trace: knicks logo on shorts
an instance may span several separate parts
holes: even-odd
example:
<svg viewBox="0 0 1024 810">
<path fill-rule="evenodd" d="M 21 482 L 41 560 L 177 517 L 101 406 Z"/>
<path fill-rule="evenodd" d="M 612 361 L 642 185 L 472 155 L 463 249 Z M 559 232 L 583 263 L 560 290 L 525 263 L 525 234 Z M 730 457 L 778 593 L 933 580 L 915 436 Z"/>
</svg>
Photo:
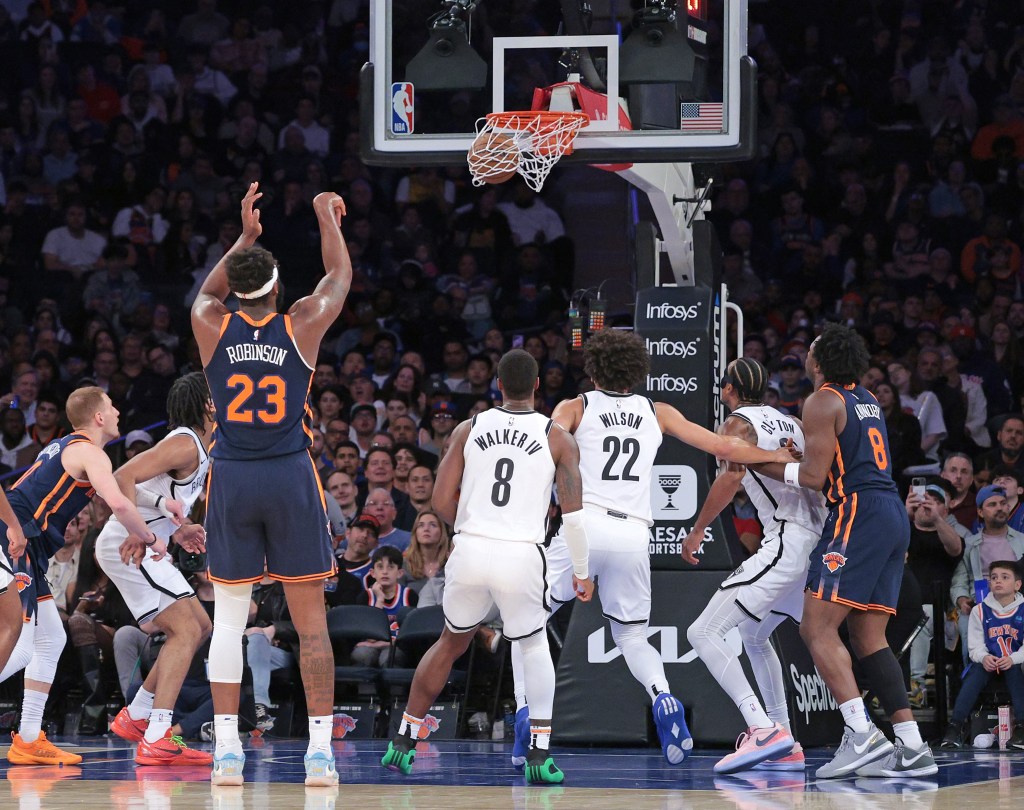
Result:
<svg viewBox="0 0 1024 810">
<path fill-rule="evenodd" d="M 822 558 L 823 563 L 830 573 L 833 573 L 846 564 L 847 560 L 845 556 L 837 552 L 830 552 L 823 555 Z"/>
<path fill-rule="evenodd" d="M 333 726 L 332 735 L 333 739 L 342 739 L 350 732 L 354 731 L 357 726 L 357 719 L 345 713 L 336 713 L 333 718 Z"/>
<path fill-rule="evenodd" d="M 22 572 L 18 572 L 14 576 L 20 594 L 22 592 L 32 585 L 32 578 L 29 574 Z"/>
</svg>

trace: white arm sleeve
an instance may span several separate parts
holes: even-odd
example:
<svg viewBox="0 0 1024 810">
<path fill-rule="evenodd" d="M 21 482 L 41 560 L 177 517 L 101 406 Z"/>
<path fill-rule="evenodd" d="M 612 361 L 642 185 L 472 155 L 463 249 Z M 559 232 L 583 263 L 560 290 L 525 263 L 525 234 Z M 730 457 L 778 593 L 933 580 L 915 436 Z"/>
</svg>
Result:
<svg viewBox="0 0 1024 810">
<path fill-rule="evenodd" d="M 565 539 L 572 563 L 573 571 L 577 579 L 589 579 L 589 549 L 587 537 L 584 527 L 583 510 L 579 510 L 562 515 L 562 533 Z"/>
</svg>

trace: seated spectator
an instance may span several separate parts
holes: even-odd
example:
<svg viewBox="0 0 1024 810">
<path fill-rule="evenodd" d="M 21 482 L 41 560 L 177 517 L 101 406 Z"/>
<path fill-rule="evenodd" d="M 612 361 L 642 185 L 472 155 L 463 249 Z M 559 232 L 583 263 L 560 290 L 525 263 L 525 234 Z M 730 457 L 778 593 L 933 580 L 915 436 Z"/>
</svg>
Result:
<svg viewBox="0 0 1024 810">
<path fill-rule="evenodd" d="M 972 527 L 977 520 L 977 508 L 975 502 L 976 489 L 974 483 L 974 467 L 972 459 L 966 453 L 952 453 L 945 458 L 940 476 L 953 486 L 953 493 L 949 501 L 949 510 L 958 523 L 967 527 Z"/>
<path fill-rule="evenodd" d="M 1009 516 L 1008 521 L 1009 528 L 1024 534 L 1024 510 L 1021 506 L 1020 496 L 1024 493 L 1024 473 L 1009 465 L 1000 465 L 991 470 L 991 484 L 1006 491 L 1007 508 Z M 972 529 L 976 531 L 980 528 L 980 524 L 976 521 Z"/>
<path fill-rule="evenodd" d="M 787 354 L 780 359 L 778 376 L 780 381 L 777 387 L 780 397 L 778 409 L 785 413 L 798 416 L 802 408 L 803 401 L 813 390 L 811 383 L 807 380 L 803 361 L 795 354 Z"/>
<path fill-rule="evenodd" d="M 425 431 L 421 430 L 419 444 L 420 448 L 439 456 L 444 441 L 452 432 L 458 424 L 455 407 L 450 401 L 442 400 L 437 402 L 432 406 L 429 426 Z"/>
<path fill-rule="evenodd" d="M 395 521 L 397 514 L 396 504 L 389 489 L 376 488 L 369 491 L 364 507 L 365 511 L 376 518 L 379 523 L 379 541 L 381 545 L 390 545 L 404 552 L 408 546 L 410 538 L 410 532 L 395 527 Z"/>
<path fill-rule="evenodd" d="M 340 554 L 336 550 L 335 555 L 338 562 L 339 570 L 350 574 L 356 578 L 362 583 L 366 575 L 370 572 L 371 564 L 371 556 L 378 545 L 378 540 L 381 528 L 379 520 L 373 515 L 363 511 L 352 523 L 349 527 L 344 548 Z"/>
<path fill-rule="evenodd" d="M 93 269 L 99 264 L 106 241 L 102 235 L 86 227 L 87 208 L 81 201 L 72 201 L 66 206 L 64 214 L 64 225 L 51 230 L 47 233 L 42 246 L 42 253 L 44 268 L 55 280 L 55 286 L 51 284 L 51 289 L 59 290 L 61 285 L 69 280 L 76 281 L 86 272 Z"/>
<path fill-rule="evenodd" d="M 1024 535 L 1008 527 L 1007 523 L 1009 515 L 1005 490 L 988 484 L 980 489 L 976 498 L 977 511 L 982 524 L 981 529 L 966 538 L 964 553 L 954 572 L 950 590 L 951 599 L 959 611 L 958 621 L 965 664 L 968 656 L 967 632 L 971 608 L 983 601 L 988 592 L 988 583 L 984 573 L 995 560 L 1019 560 L 1024 554 Z"/>
<path fill-rule="evenodd" d="M 970 612 L 967 637 L 969 661 L 949 723 L 941 743 L 942 747 L 958 748 L 963 745 L 964 724 L 974 708 L 983 689 L 995 678 L 999 678 L 1010 693 L 1016 725 L 1009 742 L 1010 749 L 1024 749 L 1024 689 L 1024 672 L 1021 667 L 1024 662 L 1024 598 L 1021 594 L 1021 576 L 1016 562 L 1012 560 L 996 560 L 989 564 L 987 581 L 989 592 Z"/>
<path fill-rule="evenodd" d="M 912 703 L 923 705 L 925 676 L 933 639 L 933 605 L 949 588 L 954 570 L 963 553 L 964 539 L 969 531 L 954 520 L 948 510 L 948 498 L 952 485 L 942 479 L 943 486 L 937 482 L 927 484 L 923 496 L 909 492 L 905 504 L 911 523 L 911 533 L 907 556 L 907 564 L 920 586 L 922 608 L 929 618 L 928 622 L 916 636 L 911 649 L 910 664 L 910 690 Z"/>
<path fill-rule="evenodd" d="M 17 407 L 8 407 L 0 412 L 0 462 L 13 470 L 18 470 L 30 465 L 35 457 L 42 448 L 34 441 L 26 429 L 24 413 Z"/>
<path fill-rule="evenodd" d="M 1024 422 L 1024 418 L 1016 414 L 1012 414 L 1004 418 L 996 434 L 996 447 L 980 457 L 979 462 L 976 466 L 976 473 L 981 470 L 986 471 L 986 480 L 990 481 L 991 470 L 996 466 L 1008 465 L 1024 472 Z"/>
<path fill-rule="evenodd" d="M 915 416 L 904 411 L 895 388 L 887 379 L 877 383 L 874 392 L 885 419 L 891 455 L 893 459 L 893 472 L 894 478 L 903 473 L 906 468 L 922 464 L 925 460 L 921 447 L 921 429 L 920 424 Z"/>
<path fill-rule="evenodd" d="M 358 513 L 356 498 L 358 491 L 352 476 L 341 470 L 334 470 L 326 477 L 325 488 L 340 508 L 346 529 L 350 528 Z"/>
<path fill-rule="evenodd" d="M 356 485 L 363 480 L 361 473 L 359 447 L 353 442 L 344 439 L 338 443 L 333 455 L 333 465 L 335 469 L 348 473 Z"/>
<path fill-rule="evenodd" d="M 408 483 L 408 493 L 411 505 L 419 512 L 430 509 L 435 478 L 433 470 L 430 466 L 418 464 L 410 469 Z"/>
<path fill-rule="evenodd" d="M 290 618 L 282 583 L 265 577 L 254 590 L 252 599 L 256 606 L 256 612 L 245 632 L 247 639 L 246 659 L 252 671 L 256 718 L 256 727 L 262 731 L 268 731 L 273 727 L 274 719 L 269 713 L 270 700 L 269 691 L 271 671 L 290 668 L 295 664 L 298 644 L 298 634 Z"/>
<path fill-rule="evenodd" d="M 66 624 L 68 617 L 68 599 L 77 580 L 82 542 L 89 525 L 88 513 L 82 512 L 70 521 L 65 530 L 64 537 L 65 545 L 49 559 L 46 575 L 46 579 L 54 600 L 62 619 Z"/>
<path fill-rule="evenodd" d="M 349 414 L 350 424 L 349 439 L 358 446 L 360 458 L 364 458 L 373 443 L 373 439 L 377 426 L 377 408 L 370 402 L 358 402 L 352 406 Z"/>
<path fill-rule="evenodd" d="M 379 489 L 388 492 L 396 510 L 393 522 L 400 529 L 407 532 L 411 529 L 416 512 L 409 502 L 408 495 L 395 487 L 395 456 L 391 450 L 374 442 L 365 456 L 364 463 L 365 483 L 360 485 L 364 503 L 369 499 L 368 492 Z"/>
<path fill-rule="evenodd" d="M 429 580 L 441 574 L 445 564 L 452 551 L 452 543 L 447 527 L 436 512 L 426 509 L 419 512 L 412 528 L 409 547 L 405 554 L 405 567 L 406 581 L 412 590 L 419 593 Z"/>
<path fill-rule="evenodd" d="M 86 311 L 101 314 L 117 324 L 126 323 L 139 304 L 143 291 L 138 274 L 131 269 L 128 263 L 129 255 L 128 247 L 120 242 L 113 242 L 104 247 L 102 254 L 104 267 L 90 275 L 82 297 Z"/>
<path fill-rule="evenodd" d="M 888 374 L 893 386 L 899 393 L 901 407 L 916 416 L 921 428 L 921 449 L 930 460 L 938 461 L 938 445 L 948 434 L 941 405 L 934 393 L 925 389 L 921 380 L 910 372 L 903 361 L 894 361 L 888 365 Z"/>
<path fill-rule="evenodd" d="M 399 631 L 398 614 L 401 608 L 416 605 L 418 600 L 416 592 L 402 581 L 403 559 L 401 552 L 390 546 L 382 546 L 373 553 L 371 573 L 374 581 L 369 589 L 369 606 L 385 610 L 391 625 L 392 641 L 365 640 L 356 644 L 351 654 L 353 665 L 382 668 L 388 665 L 392 653 L 391 646 Z M 394 651 L 394 664 L 401 667 L 405 664 L 404 655 L 400 649 Z"/>
</svg>

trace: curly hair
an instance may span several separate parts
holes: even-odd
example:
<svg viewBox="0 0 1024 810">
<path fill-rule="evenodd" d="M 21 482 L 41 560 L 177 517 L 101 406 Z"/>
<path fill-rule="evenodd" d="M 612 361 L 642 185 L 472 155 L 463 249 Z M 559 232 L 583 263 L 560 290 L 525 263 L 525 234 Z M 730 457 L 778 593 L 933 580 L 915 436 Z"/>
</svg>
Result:
<svg viewBox="0 0 1024 810">
<path fill-rule="evenodd" d="M 192 372 L 176 380 L 171 387 L 167 399 L 168 422 L 170 427 L 188 427 L 198 431 L 203 427 L 211 395 L 204 372 Z"/>
<path fill-rule="evenodd" d="M 265 249 L 255 246 L 230 254 L 226 260 L 226 269 L 229 286 L 232 292 L 249 293 L 259 289 L 269 281 L 277 262 L 273 255 Z M 254 306 L 266 303 L 272 292 L 258 299 L 247 300 L 242 303 L 247 306 Z"/>
<path fill-rule="evenodd" d="M 590 337 L 584 347 L 584 371 L 597 386 L 608 390 L 621 392 L 630 391 L 644 380 L 650 369 L 650 356 L 642 338 L 637 333 L 611 329 L 603 329 Z"/>
<path fill-rule="evenodd" d="M 858 383 L 870 365 L 870 356 L 863 338 L 853 329 L 840 324 L 829 323 L 812 345 L 811 352 L 826 382 L 844 385 Z"/>
</svg>

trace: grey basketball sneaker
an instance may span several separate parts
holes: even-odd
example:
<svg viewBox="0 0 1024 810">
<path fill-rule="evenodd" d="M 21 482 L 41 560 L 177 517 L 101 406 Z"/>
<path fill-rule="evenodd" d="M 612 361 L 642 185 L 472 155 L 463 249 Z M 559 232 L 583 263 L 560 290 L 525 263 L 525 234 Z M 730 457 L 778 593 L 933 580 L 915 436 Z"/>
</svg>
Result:
<svg viewBox="0 0 1024 810">
<path fill-rule="evenodd" d="M 902 777 L 922 777 L 936 774 L 938 769 L 931 750 L 927 743 L 916 749 L 905 746 L 897 738 L 897 743 L 889 755 L 869 763 L 857 769 L 856 773 L 858 777 L 883 777 L 887 778 Z"/>
<path fill-rule="evenodd" d="M 834 758 L 816 771 L 816 777 L 820 779 L 849 777 L 869 763 L 885 757 L 893 751 L 893 745 L 873 724 L 868 731 L 861 733 L 855 732 L 847 726 L 844 730 L 844 736 Z"/>
</svg>

